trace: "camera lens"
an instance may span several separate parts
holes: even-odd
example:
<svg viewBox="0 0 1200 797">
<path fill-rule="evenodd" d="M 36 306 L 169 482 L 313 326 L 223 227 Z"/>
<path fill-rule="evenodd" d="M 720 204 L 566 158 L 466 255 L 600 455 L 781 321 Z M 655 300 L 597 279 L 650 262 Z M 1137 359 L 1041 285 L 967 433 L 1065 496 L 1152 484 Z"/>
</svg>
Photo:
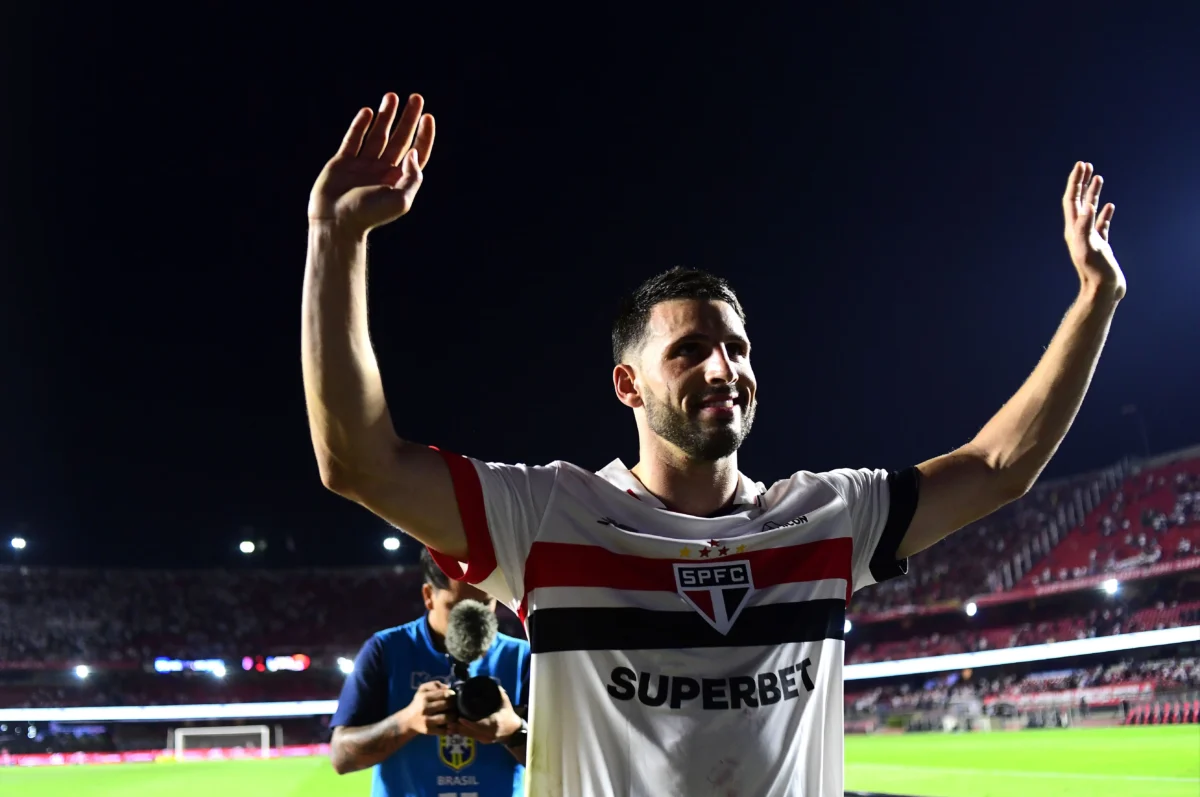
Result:
<svg viewBox="0 0 1200 797">
<path fill-rule="evenodd" d="M 499 710 L 503 704 L 500 689 L 496 682 L 487 676 L 476 676 L 456 685 L 457 703 L 458 711 L 461 716 L 469 720 L 476 721 L 487 717 Z"/>
</svg>

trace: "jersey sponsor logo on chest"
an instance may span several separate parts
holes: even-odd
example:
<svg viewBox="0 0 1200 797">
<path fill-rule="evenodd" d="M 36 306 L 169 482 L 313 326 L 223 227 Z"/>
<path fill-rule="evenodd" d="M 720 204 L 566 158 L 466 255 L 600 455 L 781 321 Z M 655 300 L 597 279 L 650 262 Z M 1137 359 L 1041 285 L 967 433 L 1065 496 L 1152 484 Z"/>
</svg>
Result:
<svg viewBox="0 0 1200 797">
<path fill-rule="evenodd" d="M 727 634 L 755 591 L 750 563 L 744 560 L 708 563 L 674 563 L 674 571 L 678 594 L 703 617 L 718 633 Z"/>
<path fill-rule="evenodd" d="M 676 710 L 697 706 L 705 710 L 736 710 L 744 708 L 759 708 L 796 699 L 803 693 L 811 693 L 816 688 L 812 676 L 812 659 L 806 657 L 799 664 L 752 675 L 739 675 L 726 678 L 696 678 L 678 675 L 655 674 L 644 671 L 638 672 L 626 667 L 617 667 L 612 671 L 606 688 L 611 697 L 620 701 L 631 701 L 635 699 L 649 707 L 665 707 Z"/>
</svg>

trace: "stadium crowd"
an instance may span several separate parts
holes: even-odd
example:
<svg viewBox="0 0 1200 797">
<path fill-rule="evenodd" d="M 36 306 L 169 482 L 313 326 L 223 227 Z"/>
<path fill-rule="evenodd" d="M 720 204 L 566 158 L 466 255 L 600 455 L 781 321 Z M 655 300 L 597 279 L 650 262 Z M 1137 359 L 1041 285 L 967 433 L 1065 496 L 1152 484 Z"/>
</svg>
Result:
<svg viewBox="0 0 1200 797">
<path fill-rule="evenodd" d="M 421 615 L 420 568 L 393 566 L 336 570 L 84 570 L 0 567 L 0 708 L 36 708 L 62 706 L 157 705 L 334 699 L 344 677 L 338 666 L 374 632 Z M 1200 604 L 1192 575 L 1093 601 L 1086 596 L 1038 605 L 1037 621 L 1018 622 L 1021 602 L 966 624 L 960 603 L 976 595 L 1017 590 L 1104 573 L 1120 573 L 1162 561 L 1187 560 L 1200 554 L 1200 460 L 1191 458 L 1139 473 L 1121 467 L 1040 487 L 1024 499 L 914 558 L 911 575 L 854 595 L 851 612 L 862 614 L 946 602 L 962 621 L 956 624 L 936 617 L 913 632 L 906 623 L 865 624 L 846 637 L 848 664 L 976 651 L 1200 624 Z M 897 679 L 864 692 L 847 683 L 846 716 L 881 720 L 904 713 L 968 709 L 984 715 L 1027 694 L 1056 693 L 1098 685 L 1152 683 L 1156 693 L 1200 696 L 1200 662 L 1184 653 L 1170 658 L 1107 658 L 1103 664 L 1037 672 L 1001 666 L 972 679 L 970 671 Z M 162 724 L 98 725 L 94 728 L 28 723 L 0 726 L 0 749 L 11 753 L 155 749 L 162 746 L 167 730 Z M 242 658 L 300 653 L 311 657 L 311 668 L 303 672 L 242 670 Z M 155 672 L 151 663 L 158 657 L 224 660 L 228 669 L 221 678 L 210 672 Z M 285 736 L 303 744 L 328 737 L 327 716 L 284 721 Z M 508 634 L 524 635 L 514 614 L 501 610 L 501 626 Z M 92 667 L 88 678 L 76 678 L 71 670 L 80 663 Z"/>
<path fill-rule="evenodd" d="M 1019 695 L 1058 692 L 1092 686 L 1151 682 L 1159 692 L 1200 690 L 1200 660 L 1176 658 L 1148 660 L 1125 658 L 1113 663 L 1089 668 L 1042 671 L 1021 675 L 1012 674 L 967 680 L 955 673 L 920 682 L 907 682 L 877 687 L 866 691 L 854 690 L 848 686 L 844 697 L 849 714 L 873 713 L 884 715 L 893 712 L 945 710 L 955 705 L 976 703 L 980 706 L 1002 704 L 1005 700 L 1015 700 Z"/>
<path fill-rule="evenodd" d="M 1107 503 L 1093 511 L 1082 525 L 1025 578 L 1025 583 L 1034 585 L 1079 578 L 1100 573 L 1115 573 L 1154 564 L 1165 559 L 1182 559 L 1200 552 L 1200 464 L 1193 459 L 1129 478 Z"/>
<path fill-rule="evenodd" d="M 0 568 L 0 668 L 15 668 L 21 663 L 141 664 L 159 657 L 240 659 L 247 655 L 304 653 L 313 656 L 328 652 L 351 655 L 375 631 L 407 621 L 422 613 L 420 569 L 414 566 L 328 570 L 79 570 L 21 567 Z M 520 631 L 515 617 L 505 610 L 501 622 L 507 632 Z"/>
<path fill-rule="evenodd" d="M 1168 603 L 1160 602 L 1144 608 L 1129 607 L 1119 604 L 1092 608 L 1084 616 L 1073 616 L 977 630 L 910 636 L 894 641 L 850 643 L 845 660 L 851 664 L 980 651 L 1167 628 L 1176 628 L 1200 624 L 1200 601 L 1174 602 Z"/>
<path fill-rule="evenodd" d="M 353 651 L 374 631 L 409 619 L 420 612 L 420 577 L 416 569 L 380 568 L 336 570 L 246 571 L 86 570 L 7 568 L 0 575 L 0 663 L 31 661 L 142 662 L 161 656 L 220 657 L 233 658 L 264 653 L 307 652 L 312 643 Z"/>
<path fill-rule="evenodd" d="M 1107 573 L 1116 574 L 1167 559 L 1180 559 L 1200 554 L 1200 459 L 1190 457 L 1141 472 L 1122 464 L 1100 472 L 1036 487 L 1029 495 L 912 558 L 909 578 L 895 579 L 855 595 L 852 607 L 857 614 L 872 614 L 903 606 L 927 606 L 950 601 L 960 602 L 978 595 Z"/>
<path fill-rule="evenodd" d="M 420 614 L 420 577 L 415 566 L 331 570 L 82 570 L 0 567 L 0 663 L 10 669 L 21 663 L 143 663 L 158 656 L 239 658 L 264 653 L 352 653 L 372 633 Z M 1032 494 L 914 558 L 909 578 L 895 579 L 854 596 L 851 612 L 868 614 L 900 606 L 964 600 L 974 595 L 1099 572 L 1111 572 L 1169 557 L 1188 557 L 1200 552 L 1200 460 L 1192 458 L 1132 476 L 1117 468 L 1035 489 Z M 520 623 L 506 610 L 501 619 L 505 631 L 521 635 Z M 997 640 L 961 639 L 958 643 L 966 651 Z M 1040 631 L 1025 629 L 1014 632 L 1024 641 L 1040 636 Z M 1091 625 L 1054 633 L 1093 634 Z M 913 643 L 926 649 L 950 642 L 927 640 Z"/>
</svg>

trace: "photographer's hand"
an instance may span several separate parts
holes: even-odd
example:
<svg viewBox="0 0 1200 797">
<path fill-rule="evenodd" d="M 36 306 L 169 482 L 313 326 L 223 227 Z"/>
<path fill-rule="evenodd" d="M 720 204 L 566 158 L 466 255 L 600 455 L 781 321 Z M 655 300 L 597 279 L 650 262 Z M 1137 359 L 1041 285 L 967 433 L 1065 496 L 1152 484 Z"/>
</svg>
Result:
<svg viewBox="0 0 1200 797">
<path fill-rule="evenodd" d="M 374 766 L 391 756 L 418 735 L 443 735 L 460 733 L 453 712 L 453 691 L 444 683 L 436 682 L 423 683 L 408 706 L 379 722 L 367 726 L 355 727 L 340 726 L 334 729 L 331 742 L 331 759 L 336 773 L 344 774 Z"/>
<path fill-rule="evenodd" d="M 516 712 L 506 691 L 500 687 L 502 707 L 493 714 L 481 720 L 472 721 L 461 718 L 457 719 L 458 732 L 484 744 L 499 743 L 504 744 L 524 727 L 524 721 Z M 524 761 L 525 751 L 523 746 L 518 748 L 509 748 L 518 761 Z"/>
<path fill-rule="evenodd" d="M 460 721 L 456 718 L 454 700 L 455 692 L 445 683 L 438 681 L 431 681 L 421 685 L 409 706 L 401 711 L 403 727 L 412 733 L 424 735 L 445 735 L 462 733 L 457 726 Z"/>
</svg>

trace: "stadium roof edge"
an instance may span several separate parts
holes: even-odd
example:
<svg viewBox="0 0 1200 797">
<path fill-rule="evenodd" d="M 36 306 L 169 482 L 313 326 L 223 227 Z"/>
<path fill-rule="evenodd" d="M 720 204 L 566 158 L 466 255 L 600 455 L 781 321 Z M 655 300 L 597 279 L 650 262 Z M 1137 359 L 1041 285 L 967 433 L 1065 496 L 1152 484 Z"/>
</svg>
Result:
<svg viewBox="0 0 1200 797">
<path fill-rule="evenodd" d="M 1192 446 L 1167 453 L 1157 455 L 1139 462 L 1140 466 L 1142 470 L 1157 468 L 1181 460 L 1193 458 L 1200 458 L 1200 443 Z"/>
</svg>

